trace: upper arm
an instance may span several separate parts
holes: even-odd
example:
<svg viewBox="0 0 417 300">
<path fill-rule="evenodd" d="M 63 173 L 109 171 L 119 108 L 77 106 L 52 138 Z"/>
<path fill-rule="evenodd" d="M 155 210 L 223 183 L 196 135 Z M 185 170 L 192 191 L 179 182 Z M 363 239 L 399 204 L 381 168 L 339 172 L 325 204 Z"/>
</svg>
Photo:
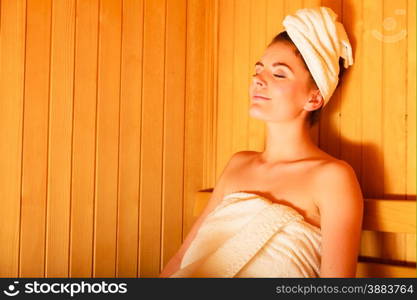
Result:
<svg viewBox="0 0 417 300">
<path fill-rule="evenodd" d="M 228 176 L 229 170 L 233 168 L 237 164 L 239 160 L 242 156 L 242 152 L 238 152 L 233 154 L 226 165 L 218 179 L 215 185 L 214 189 L 208 202 L 204 209 L 200 215 L 196 220 L 190 230 L 187 236 L 177 254 L 181 259 L 188 248 L 190 244 L 193 240 L 203 222 L 209 213 L 214 210 L 223 198 L 224 194 L 224 191 L 228 181 Z"/>
<path fill-rule="evenodd" d="M 350 165 L 343 161 L 338 161 L 324 165 L 320 171 L 315 184 L 319 185 L 318 191 L 316 195 L 319 207 L 321 219 L 322 248 L 321 271 L 321 277 L 355 277 L 356 271 L 357 257 L 359 252 L 363 212 L 363 198 L 359 184 L 354 171 Z"/>
<path fill-rule="evenodd" d="M 207 215 L 211 211 L 218 205 L 225 195 L 225 190 L 228 185 L 230 176 L 229 175 L 231 172 L 239 163 L 245 156 L 245 151 L 241 151 L 233 154 L 224 168 L 216 183 L 212 193 L 210 199 L 207 204 L 201 215 Z"/>
</svg>

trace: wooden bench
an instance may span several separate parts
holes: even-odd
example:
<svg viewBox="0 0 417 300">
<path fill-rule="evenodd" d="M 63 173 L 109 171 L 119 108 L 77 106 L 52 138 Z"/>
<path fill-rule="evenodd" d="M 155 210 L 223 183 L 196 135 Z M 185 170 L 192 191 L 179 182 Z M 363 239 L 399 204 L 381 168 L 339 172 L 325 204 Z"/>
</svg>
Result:
<svg viewBox="0 0 417 300">
<path fill-rule="evenodd" d="M 416 234 L 416 200 L 398 200 L 376 199 L 365 199 L 364 208 L 363 230 L 367 230 L 380 232 L 403 233 L 407 233 Z M 375 277 L 380 278 L 387 277 L 391 278 L 396 277 L 416 277 L 416 266 L 407 266 L 389 263 L 381 263 L 365 261 L 365 258 L 359 257 L 356 276 L 360 278 L 367 277 Z M 212 190 L 205 190 L 196 193 L 195 201 L 193 211 L 193 215 L 195 218 L 199 216 L 209 200 L 211 196 Z"/>
</svg>

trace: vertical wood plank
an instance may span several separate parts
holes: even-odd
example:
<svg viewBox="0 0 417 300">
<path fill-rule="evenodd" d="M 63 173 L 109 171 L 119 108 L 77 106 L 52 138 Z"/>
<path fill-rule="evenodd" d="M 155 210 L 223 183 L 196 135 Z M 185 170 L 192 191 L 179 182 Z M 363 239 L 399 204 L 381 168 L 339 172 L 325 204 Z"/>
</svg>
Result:
<svg viewBox="0 0 417 300">
<path fill-rule="evenodd" d="M 201 175 L 203 171 L 203 163 L 201 159 L 204 152 L 204 147 L 201 142 L 201 128 L 203 127 L 204 109 L 204 104 L 201 99 L 205 99 L 204 80 L 195 80 L 206 72 L 204 62 L 207 57 L 204 57 L 206 42 L 204 30 L 207 10 L 207 6 L 210 0 L 205 1 L 197 0 L 187 0 L 187 40 L 186 63 L 186 86 L 185 90 L 186 96 L 185 119 L 184 161 L 184 209 L 183 214 L 184 218 L 183 229 L 183 239 L 186 237 L 194 221 L 193 215 L 193 211 L 195 199 L 195 193 L 202 188 L 203 178 Z"/>
<path fill-rule="evenodd" d="M 53 2 L 52 11 L 51 56 L 49 127 L 48 176 L 47 219 L 46 234 L 46 277 L 68 277 L 69 237 L 71 174 L 71 161 L 72 139 L 74 58 L 75 1 L 59 1 Z"/>
<path fill-rule="evenodd" d="M 139 198 L 140 146 L 141 134 L 140 130 L 141 118 L 142 59 L 143 35 L 143 0 L 123 0 L 123 6 L 122 35 L 121 80 L 120 133 L 119 176 L 117 228 L 117 256 L 116 277 L 137 277 L 138 249 L 138 228 Z"/>
<path fill-rule="evenodd" d="M 406 181 L 407 191 L 406 189 L 407 198 L 415 200 L 416 190 L 416 0 L 407 0 L 408 7 L 407 10 L 407 101 L 406 105 L 407 109 L 407 155 L 406 161 L 407 161 L 406 171 L 407 175 Z"/>
<path fill-rule="evenodd" d="M 341 158 L 349 163 L 355 171 L 359 181 L 361 181 L 362 141 L 362 111 L 361 107 L 362 97 L 361 93 L 362 89 L 363 54 L 362 29 L 362 24 L 359 20 L 363 20 L 363 14 L 362 5 L 352 1 L 345 0 L 343 3 L 343 21 L 355 54 L 355 72 L 346 72 L 346 81 L 342 88 L 341 117 L 341 126 L 340 130 L 341 134 Z"/>
<path fill-rule="evenodd" d="M 311 8 L 318 7 L 322 6 L 321 0 L 303 0 L 303 7 L 306 8 Z"/>
<path fill-rule="evenodd" d="M 0 211 L 0 253 L 0 277 L 18 277 L 20 215 L 21 183 L 22 130 L 23 122 L 25 54 L 25 33 L 26 1 L 0 1 L 0 8 L 1 13 L 0 20 L 1 33 L 0 38 L 0 110 L 2 114 L 0 121 L 0 185 L 2 209 Z"/>
<path fill-rule="evenodd" d="M 407 16 L 406 11 L 408 3 L 404 0 L 384 0 L 383 29 L 381 38 L 383 49 L 383 84 L 382 88 L 383 100 L 383 137 L 384 165 L 384 198 L 392 198 L 401 199 L 405 198 L 406 188 L 406 123 L 405 119 L 407 96 L 407 51 L 407 39 L 402 34 L 407 28 L 406 24 Z M 406 238 L 405 234 L 385 234 L 383 241 L 383 257 L 389 259 L 400 260 L 404 260 L 406 256 Z"/>
<path fill-rule="evenodd" d="M 92 277 L 93 263 L 93 242 L 95 182 L 95 157 L 96 115 L 98 60 L 98 44 L 99 0 L 92 1 L 86 0 L 77 0 L 76 5 L 76 18 L 75 57 L 73 137 L 71 195 L 70 228 L 70 271 L 69 277 Z"/>
<path fill-rule="evenodd" d="M 401 11 L 405 11 L 407 7 L 405 0 L 384 0 L 383 41 L 383 114 L 384 153 L 385 175 L 385 181 L 384 192 L 387 197 L 397 196 L 403 199 L 405 192 L 405 178 L 406 170 L 405 166 L 406 150 L 405 144 L 406 140 L 405 130 L 406 126 L 405 120 L 407 91 L 406 83 L 407 53 L 407 39 L 399 33 L 406 28 L 406 14 L 397 15 L 396 12 Z"/>
<path fill-rule="evenodd" d="M 187 2 L 184 0 L 167 0 L 165 63 L 164 112 L 163 171 L 163 190 L 162 194 L 163 200 L 162 227 L 161 264 L 161 269 L 176 252 L 182 244 L 183 200 L 183 181 L 184 176 L 183 165 L 184 159 L 183 155 L 184 151 L 184 126 L 185 88 L 186 46 L 186 8 Z"/>
<path fill-rule="evenodd" d="M 383 184 L 384 180 L 383 176 L 384 172 L 383 167 L 383 153 L 380 152 L 383 138 L 381 129 L 382 119 L 382 49 L 383 44 L 375 35 L 376 32 L 381 32 L 382 28 L 383 7 L 381 3 L 370 0 L 363 1 L 363 14 L 368 17 L 363 19 L 363 23 L 364 31 L 362 39 L 363 45 L 363 56 L 365 63 L 362 70 L 364 84 L 362 86 L 362 120 L 363 124 L 362 129 L 362 136 L 363 148 L 362 153 L 363 157 L 362 162 L 362 179 L 361 183 L 362 187 L 366 193 L 365 197 L 374 198 L 383 198 Z"/>
<path fill-rule="evenodd" d="M 339 87 L 334 92 L 330 100 L 322 110 L 319 123 L 319 142 L 320 148 L 336 158 L 340 158 L 340 139 L 341 115 L 342 89 L 344 82 L 349 80 L 346 75 L 347 72 L 353 72 L 354 67 L 356 67 L 356 52 L 353 50 L 354 61 L 354 65 L 346 71 Z M 343 20 L 342 1 L 340 0 L 332 1 L 334 0 L 322 0 L 321 5 L 332 9 L 338 16 L 338 20 L 343 24 Z M 354 37 L 348 36 L 353 47 L 355 41 Z"/>
<path fill-rule="evenodd" d="M 121 1 L 100 0 L 99 36 L 98 89 L 96 159 L 96 177 L 94 245 L 93 277 L 114 277 L 116 261 L 116 238 L 118 182 L 118 159 L 119 137 L 119 111 L 120 89 L 120 63 L 121 41 L 121 16 L 122 10 Z"/>
<path fill-rule="evenodd" d="M 285 16 L 284 13 L 284 1 L 267 0 L 266 5 L 266 15 L 267 21 L 266 30 L 266 41 L 268 45 L 275 36 L 279 33 L 284 30 L 282 23 Z"/>
<path fill-rule="evenodd" d="M 266 0 L 251 0 L 251 13 L 250 24 L 251 28 L 249 33 L 250 37 L 250 60 L 252 67 L 252 73 L 254 69 L 254 65 L 260 58 L 264 52 L 269 41 L 266 40 L 266 19 Z M 265 122 L 251 117 L 248 123 L 248 150 L 263 151 L 265 143 Z"/>
<path fill-rule="evenodd" d="M 227 129 L 232 131 L 232 152 L 242 151 L 247 149 L 247 132 L 249 113 L 249 96 L 248 92 L 249 86 L 249 79 L 253 71 L 254 67 L 250 68 L 252 64 L 251 64 L 249 56 L 250 42 L 247 34 L 250 30 L 250 25 L 248 21 L 250 18 L 250 0 L 234 1 L 234 10 L 235 14 L 234 21 L 234 31 L 233 35 L 234 39 L 233 56 L 233 85 L 232 98 L 228 101 L 232 102 L 232 122 L 231 127 L 226 127 Z"/>
<path fill-rule="evenodd" d="M 407 3 L 407 56 L 407 112 L 407 156 L 406 160 L 407 162 L 406 194 L 408 199 L 415 199 L 416 191 L 416 1 L 408 0 Z M 406 239 L 406 261 L 416 262 L 416 235 L 407 234 Z"/>
<path fill-rule="evenodd" d="M 43 277 L 45 273 L 45 228 L 47 185 L 48 129 L 50 53 L 51 11 L 52 1 L 41 1 L 27 0 L 26 58 L 25 63 L 25 94 L 23 139 L 22 172 L 22 195 L 21 218 L 20 253 L 19 277 Z"/>
<path fill-rule="evenodd" d="M 233 65 L 234 41 L 233 37 L 234 29 L 234 0 L 219 1 L 219 45 L 218 90 L 218 101 L 217 106 L 218 110 L 217 129 L 217 138 L 216 177 L 220 176 L 221 173 L 229 158 L 233 151 L 232 138 L 232 132 L 230 129 L 232 128 L 233 110 L 233 75 Z"/>
<path fill-rule="evenodd" d="M 204 88 L 205 93 L 204 104 L 204 137 L 203 141 L 204 145 L 203 170 L 203 189 L 211 188 L 215 185 L 216 179 L 216 160 L 217 138 L 217 97 L 218 75 L 218 33 L 219 29 L 218 14 L 218 0 L 206 1 L 205 36 L 206 45 L 205 48 L 205 73 L 204 71 L 206 85 Z"/>
<path fill-rule="evenodd" d="M 166 27 L 165 23 L 166 9 L 165 1 L 146 0 L 144 8 L 144 33 L 143 66 L 142 110 L 141 159 L 140 194 L 140 207 L 139 268 L 139 277 L 153 277 L 157 275 L 160 268 L 161 240 L 161 221 L 162 169 L 163 131 L 164 93 L 165 35 Z"/>
<path fill-rule="evenodd" d="M 365 0 L 363 3 L 363 15 L 368 17 L 363 18 L 363 34 L 362 38 L 363 48 L 363 61 L 365 61 L 362 68 L 362 125 L 362 177 L 360 182 L 365 198 L 383 198 L 383 193 L 384 175 L 382 146 L 383 140 L 381 124 L 382 124 L 382 42 L 376 38 L 375 32 L 381 32 L 382 28 L 383 10 L 381 3 L 370 0 Z M 361 247 L 360 255 L 373 257 L 377 257 L 381 255 L 381 251 L 376 249 L 381 249 L 382 245 L 383 233 L 368 231 L 363 237 Z M 354 58 L 354 67 L 356 64 L 356 59 Z"/>
<path fill-rule="evenodd" d="M 204 90 L 207 91 L 203 101 L 204 103 L 203 111 L 204 117 L 204 121 L 202 131 L 202 142 L 204 146 L 202 159 L 203 163 L 203 184 L 202 188 L 209 187 L 214 175 L 214 167 L 211 165 L 214 163 L 213 156 L 215 151 L 213 151 L 214 124 L 213 115 L 214 114 L 213 107 L 214 101 L 212 101 L 213 97 L 213 84 L 212 80 L 213 76 L 213 38 L 214 29 L 212 21 L 211 23 L 214 13 L 214 3 L 217 1 L 211 1 L 207 6 L 207 18 L 205 19 L 204 30 L 207 35 L 205 37 L 206 45 L 204 55 L 206 58 L 204 62 L 204 69 L 208 71 L 203 74 L 204 85 L 205 84 Z"/>
<path fill-rule="evenodd" d="M 284 9 L 285 11 L 285 15 L 289 14 L 293 14 L 299 9 L 303 8 L 303 0 L 284 0 L 285 5 Z"/>
</svg>

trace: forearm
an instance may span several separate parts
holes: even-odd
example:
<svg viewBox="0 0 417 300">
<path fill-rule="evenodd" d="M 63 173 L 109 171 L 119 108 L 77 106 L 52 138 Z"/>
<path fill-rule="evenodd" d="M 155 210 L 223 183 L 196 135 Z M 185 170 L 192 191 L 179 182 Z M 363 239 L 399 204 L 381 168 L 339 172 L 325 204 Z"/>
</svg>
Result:
<svg viewBox="0 0 417 300">
<path fill-rule="evenodd" d="M 164 268 L 162 272 L 159 277 L 168 277 L 177 271 L 180 267 L 181 262 L 183 257 L 185 253 L 192 241 L 194 239 L 200 225 L 203 220 L 204 216 L 202 216 L 204 215 L 200 216 L 192 227 L 190 231 L 185 240 L 177 252 L 170 260 Z"/>
<path fill-rule="evenodd" d="M 195 237 L 201 225 L 206 217 L 218 204 L 222 200 L 224 195 L 223 190 L 225 169 L 222 174 L 222 175 L 211 196 L 209 201 L 200 216 L 196 220 L 186 238 L 178 251 L 171 259 L 165 267 L 159 277 L 168 277 L 177 271 L 180 267 L 183 258 L 188 248 Z M 230 165 L 230 159 L 228 165 Z"/>
<path fill-rule="evenodd" d="M 178 253 L 174 256 L 173 256 L 164 268 L 159 277 L 169 277 L 173 274 L 179 269 L 181 262 L 182 258 L 180 257 L 179 257 Z"/>
</svg>

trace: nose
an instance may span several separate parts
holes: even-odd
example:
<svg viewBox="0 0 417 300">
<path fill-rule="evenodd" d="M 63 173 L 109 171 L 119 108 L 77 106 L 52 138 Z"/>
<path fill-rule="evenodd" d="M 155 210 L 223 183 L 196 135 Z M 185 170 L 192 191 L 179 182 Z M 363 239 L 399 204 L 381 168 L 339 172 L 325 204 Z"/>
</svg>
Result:
<svg viewBox="0 0 417 300">
<path fill-rule="evenodd" d="M 262 71 L 261 73 L 255 74 L 253 77 L 253 84 L 258 87 L 264 87 L 266 85 L 266 81 L 264 79 L 262 75 Z"/>
</svg>

